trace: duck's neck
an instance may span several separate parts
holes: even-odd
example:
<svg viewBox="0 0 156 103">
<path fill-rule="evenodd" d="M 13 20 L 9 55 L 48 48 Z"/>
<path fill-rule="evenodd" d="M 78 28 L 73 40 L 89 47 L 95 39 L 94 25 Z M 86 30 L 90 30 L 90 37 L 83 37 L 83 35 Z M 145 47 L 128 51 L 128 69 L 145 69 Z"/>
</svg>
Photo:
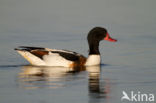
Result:
<svg viewBox="0 0 156 103">
<path fill-rule="evenodd" d="M 95 42 L 91 44 L 89 44 L 89 55 L 100 55 L 99 48 L 99 42 Z"/>
<path fill-rule="evenodd" d="M 99 65 L 101 61 L 99 49 L 99 42 L 95 43 L 95 41 L 93 44 L 89 44 L 89 54 L 85 65 L 88 66 Z"/>
</svg>

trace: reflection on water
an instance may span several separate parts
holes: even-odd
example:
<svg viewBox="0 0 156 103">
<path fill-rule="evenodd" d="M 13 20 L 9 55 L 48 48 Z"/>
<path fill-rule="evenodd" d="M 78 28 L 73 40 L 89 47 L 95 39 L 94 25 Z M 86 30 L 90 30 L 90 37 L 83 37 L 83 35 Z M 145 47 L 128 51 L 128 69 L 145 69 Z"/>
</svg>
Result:
<svg viewBox="0 0 156 103">
<path fill-rule="evenodd" d="M 29 66 L 24 66 L 23 65 L 22 70 L 19 74 L 20 87 L 21 86 L 23 88 L 29 89 L 38 88 L 55 88 L 64 87 L 64 83 L 67 81 L 71 81 L 72 79 L 72 75 L 73 75 L 78 72 L 85 70 L 85 69 L 86 68 L 82 67 L 78 69 L 79 68 L 74 68 L 58 67 L 51 67 L 33 66 L 27 65 Z"/>
<path fill-rule="evenodd" d="M 47 67 L 31 66 L 27 65 L 29 66 L 24 66 L 23 65 L 22 70 L 19 74 L 19 85 L 23 88 L 27 89 L 42 88 L 58 88 L 65 87 L 66 82 L 75 81 L 73 80 L 78 80 L 78 78 L 74 79 L 76 73 L 77 74 L 81 72 L 79 71 L 85 71 L 85 69 L 88 73 L 88 89 L 89 97 L 92 98 L 108 98 L 107 94 L 109 93 L 109 83 L 107 79 L 107 81 L 101 80 L 100 79 L 100 66 L 95 66 L 74 68 L 56 67 Z M 85 79 L 84 77 L 83 79 Z"/>
<path fill-rule="evenodd" d="M 101 81 L 100 74 L 101 69 L 100 66 L 91 66 L 86 68 L 89 73 L 88 86 L 90 99 L 90 103 L 95 103 L 94 99 L 95 101 L 95 98 L 99 99 L 97 98 L 105 98 L 106 100 L 107 101 L 109 97 L 108 95 L 110 91 L 109 81 L 107 80 L 103 81 L 102 79 Z M 97 100 L 96 101 L 97 103 Z"/>
</svg>

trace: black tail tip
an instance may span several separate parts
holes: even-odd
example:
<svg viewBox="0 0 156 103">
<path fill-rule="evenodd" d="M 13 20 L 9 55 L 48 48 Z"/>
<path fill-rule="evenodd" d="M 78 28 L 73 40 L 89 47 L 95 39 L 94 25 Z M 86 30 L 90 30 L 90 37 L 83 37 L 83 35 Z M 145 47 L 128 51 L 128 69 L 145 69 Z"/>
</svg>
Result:
<svg viewBox="0 0 156 103">
<path fill-rule="evenodd" d="M 19 50 L 16 48 L 14 48 L 14 50 Z"/>
<path fill-rule="evenodd" d="M 18 51 L 22 50 L 18 48 L 14 48 L 14 50 Z"/>
</svg>

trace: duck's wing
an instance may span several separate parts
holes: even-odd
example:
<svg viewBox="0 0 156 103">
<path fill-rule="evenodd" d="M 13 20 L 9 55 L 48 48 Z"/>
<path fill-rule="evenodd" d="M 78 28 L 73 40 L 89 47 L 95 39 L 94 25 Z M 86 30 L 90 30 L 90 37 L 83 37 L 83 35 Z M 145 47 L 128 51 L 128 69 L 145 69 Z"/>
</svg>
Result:
<svg viewBox="0 0 156 103">
<path fill-rule="evenodd" d="M 41 61 L 45 62 L 45 61 L 49 62 L 49 61 L 53 62 L 59 60 L 60 60 L 60 62 L 79 62 L 80 60 L 80 58 L 84 58 L 84 59 L 86 58 L 82 55 L 78 53 L 66 50 L 62 50 L 52 49 L 40 47 L 31 47 L 25 46 L 21 46 L 17 48 L 14 49 L 16 50 L 24 57 L 30 62 L 31 61 L 35 61 L 33 60 L 35 59 L 31 60 L 31 58 L 35 58 L 41 59 L 37 61 Z M 35 64 L 37 63 L 33 63 L 31 64 Z M 57 66 L 59 66 L 59 62 L 58 64 Z M 26 54 L 21 54 L 24 53 Z M 45 63 L 40 63 L 43 64 Z M 46 63 L 45 64 L 46 66 Z"/>
</svg>

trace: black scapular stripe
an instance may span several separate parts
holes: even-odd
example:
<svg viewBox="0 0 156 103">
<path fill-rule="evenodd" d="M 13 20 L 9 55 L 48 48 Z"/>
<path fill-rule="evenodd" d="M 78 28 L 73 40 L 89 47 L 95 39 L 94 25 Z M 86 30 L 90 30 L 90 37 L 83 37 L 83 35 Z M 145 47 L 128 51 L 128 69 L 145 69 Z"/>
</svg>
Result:
<svg viewBox="0 0 156 103">
<path fill-rule="evenodd" d="M 78 61 L 79 60 L 79 56 L 74 53 L 74 54 L 64 52 L 58 51 L 50 51 L 53 53 L 57 53 L 64 58 L 71 61 Z"/>
<path fill-rule="evenodd" d="M 19 46 L 19 48 L 21 48 L 31 50 L 40 49 L 41 50 L 45 50 L 45 48 L 41 47 L 36 47 L 24 46 Z"/>
</svg>

